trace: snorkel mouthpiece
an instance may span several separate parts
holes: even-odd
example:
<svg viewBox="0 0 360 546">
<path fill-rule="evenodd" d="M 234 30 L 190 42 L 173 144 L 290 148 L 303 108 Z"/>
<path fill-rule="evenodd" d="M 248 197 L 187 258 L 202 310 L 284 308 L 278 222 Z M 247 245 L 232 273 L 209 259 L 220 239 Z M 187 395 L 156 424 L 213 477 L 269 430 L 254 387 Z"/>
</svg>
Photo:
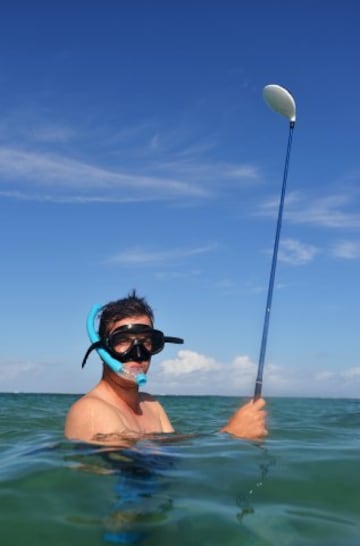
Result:
<svg viewBox="0 0 360 546">
<path fill-rule="evenodd" d="M 147 381 L 146 375 L 142 373 L 133 374 L 125 369 L 122 362 L 112 357 L 107 350 L 101 347 L 101 340 L 98 333 L 95 328 L 96 318 L 102 309 L 101 305 L 96 304 L 91 309 L 87 318 L 86 326 L 88 335 L 93 347 L 104 362 L 116 373 L 123 376 L 126 379 L 136 382 L 139 386 L 143 386 Z M 83 361 L 82 368 L 84 365 L 89 352 L 88 351 Z"/>
</svg>

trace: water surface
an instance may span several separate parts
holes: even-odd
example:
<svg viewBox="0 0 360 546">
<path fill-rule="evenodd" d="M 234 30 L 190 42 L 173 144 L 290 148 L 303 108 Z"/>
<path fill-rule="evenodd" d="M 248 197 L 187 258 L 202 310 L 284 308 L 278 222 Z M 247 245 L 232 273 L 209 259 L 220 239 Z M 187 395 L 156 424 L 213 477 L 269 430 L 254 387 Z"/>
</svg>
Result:
<svg viewBox="0 0 360 546">
<path fill-rule="evenodd" d="M 195 433 L 194 437 L 177 441 L 141 441 L 131 449 L 111 451 L 66 441 L 62 433 L 65 413 L 76 396 L 60 395 L 0 394 L 0 452 L 2 456 L 0 471 L 0 506 L 1 542 L 4 546 L 81 545 L 131 544 L 152 545 L 239 545 L 278 546 L 297 545 L 358 546 L 360 542 L 360 479 L 358 469 L 360 441 L 360 400 L 268 399 L 270 437 L 262 444 L 238 440 L 216 431 L 242 400 L 225 397 L 160 397 L 177 430 L 182 433 Z"/>
</svg>

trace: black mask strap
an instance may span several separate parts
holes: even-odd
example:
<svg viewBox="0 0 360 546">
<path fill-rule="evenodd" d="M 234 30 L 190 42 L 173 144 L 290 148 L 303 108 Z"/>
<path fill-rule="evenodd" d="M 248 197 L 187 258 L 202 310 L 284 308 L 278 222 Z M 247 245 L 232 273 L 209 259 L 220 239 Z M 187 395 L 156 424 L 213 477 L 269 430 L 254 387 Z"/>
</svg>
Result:
<svg viewBox="0 0 360 546">
<path fill-rule="evenodd" d="M 167 343 L 182 344 L 184 343 L 184 339 L 176 337 L 168 336 L 164 336 L 164 342 Z"/>
<path fill-rule="evenodd" d="M 103 347 L 103 343 L 100 341 L 96 341 L 89 347 L 83 359 L 81 367 L 83 368 L 85 366 L 87 359 L 92 351 L 95 349 L 97 349 Z"/>
</svg>

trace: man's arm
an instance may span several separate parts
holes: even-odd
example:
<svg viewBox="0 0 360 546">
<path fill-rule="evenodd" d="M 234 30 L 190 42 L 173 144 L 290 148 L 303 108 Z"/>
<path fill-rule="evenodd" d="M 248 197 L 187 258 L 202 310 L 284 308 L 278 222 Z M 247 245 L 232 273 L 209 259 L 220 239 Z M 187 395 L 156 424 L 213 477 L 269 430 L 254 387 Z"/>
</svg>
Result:
<svg viewBox="0 0 360 546">
<path fill-rule="evenodd" d="M 261 439 L 268 435 L 268 432 L 266 428 L 266 411 L 264 410 L 265 404 L 265 400 L 260 397 L 257 401 L 252 400 L 244 405 L 235 412 L 229 420 L 227 424 L 221 429 L 222 432 L 226 432 L 237 437 L 247 439 Z"/>
<path fill-rule="evenodd" d="M 169 433 L 176 432 L 172 425 L 170 420 L 165 410 L 159 401 L 153 396 L 147 393 L 141 393 L 141 400 L 147 403 L 150 402 L 153 407 L 153 411 L 156 413 L 159 419 L 161 427 L 161 433 Z"/>
<path fill-rule="evenodd" d="M 163 433 L 170 433 L 175 432 L 175 430 L 172 425 L 163 407 L 159 404 L 159 415 Z"/>
</svg>

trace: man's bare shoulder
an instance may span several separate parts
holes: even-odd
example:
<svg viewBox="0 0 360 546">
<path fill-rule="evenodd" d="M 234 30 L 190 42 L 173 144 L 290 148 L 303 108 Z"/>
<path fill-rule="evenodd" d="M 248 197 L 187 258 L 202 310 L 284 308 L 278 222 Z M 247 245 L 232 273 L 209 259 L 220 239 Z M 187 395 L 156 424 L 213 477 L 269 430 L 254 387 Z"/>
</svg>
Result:
<svg viewBox="0 0 360 546">
<path fill-rule="evenodd" d="M 86 404 L 93 403 L 97 404 L 99 403 L 103 403 L 109 405 L 103 396 L 99 395 L 97 389 L 93 389 L 79 398 L 74 404 L 74 405 L 86 403 Z"/>
<path fill-rule="evenodd" d="M 96 411 L 115 413 L 115 408 L 103 398 L 97 395 L 96 392 L 90 391 L 90 392 L 78 399 L 71 407 L 68 414 L 76 414 L 91 411 L 93 410 Z"/>
<path fill-rule="evenodd" d="M 111 432 L 121 432 L 124 427 L 124 423 L 122 422 L 121 415 L 116 408 L 94 393 L 90 392 L 82 397 L 73 404 L 68 412 L 65 424 L 65 436 L 70 439 L 83 440 L 90 440 L 100 431 L 104 433 Z"/>
</svg>

